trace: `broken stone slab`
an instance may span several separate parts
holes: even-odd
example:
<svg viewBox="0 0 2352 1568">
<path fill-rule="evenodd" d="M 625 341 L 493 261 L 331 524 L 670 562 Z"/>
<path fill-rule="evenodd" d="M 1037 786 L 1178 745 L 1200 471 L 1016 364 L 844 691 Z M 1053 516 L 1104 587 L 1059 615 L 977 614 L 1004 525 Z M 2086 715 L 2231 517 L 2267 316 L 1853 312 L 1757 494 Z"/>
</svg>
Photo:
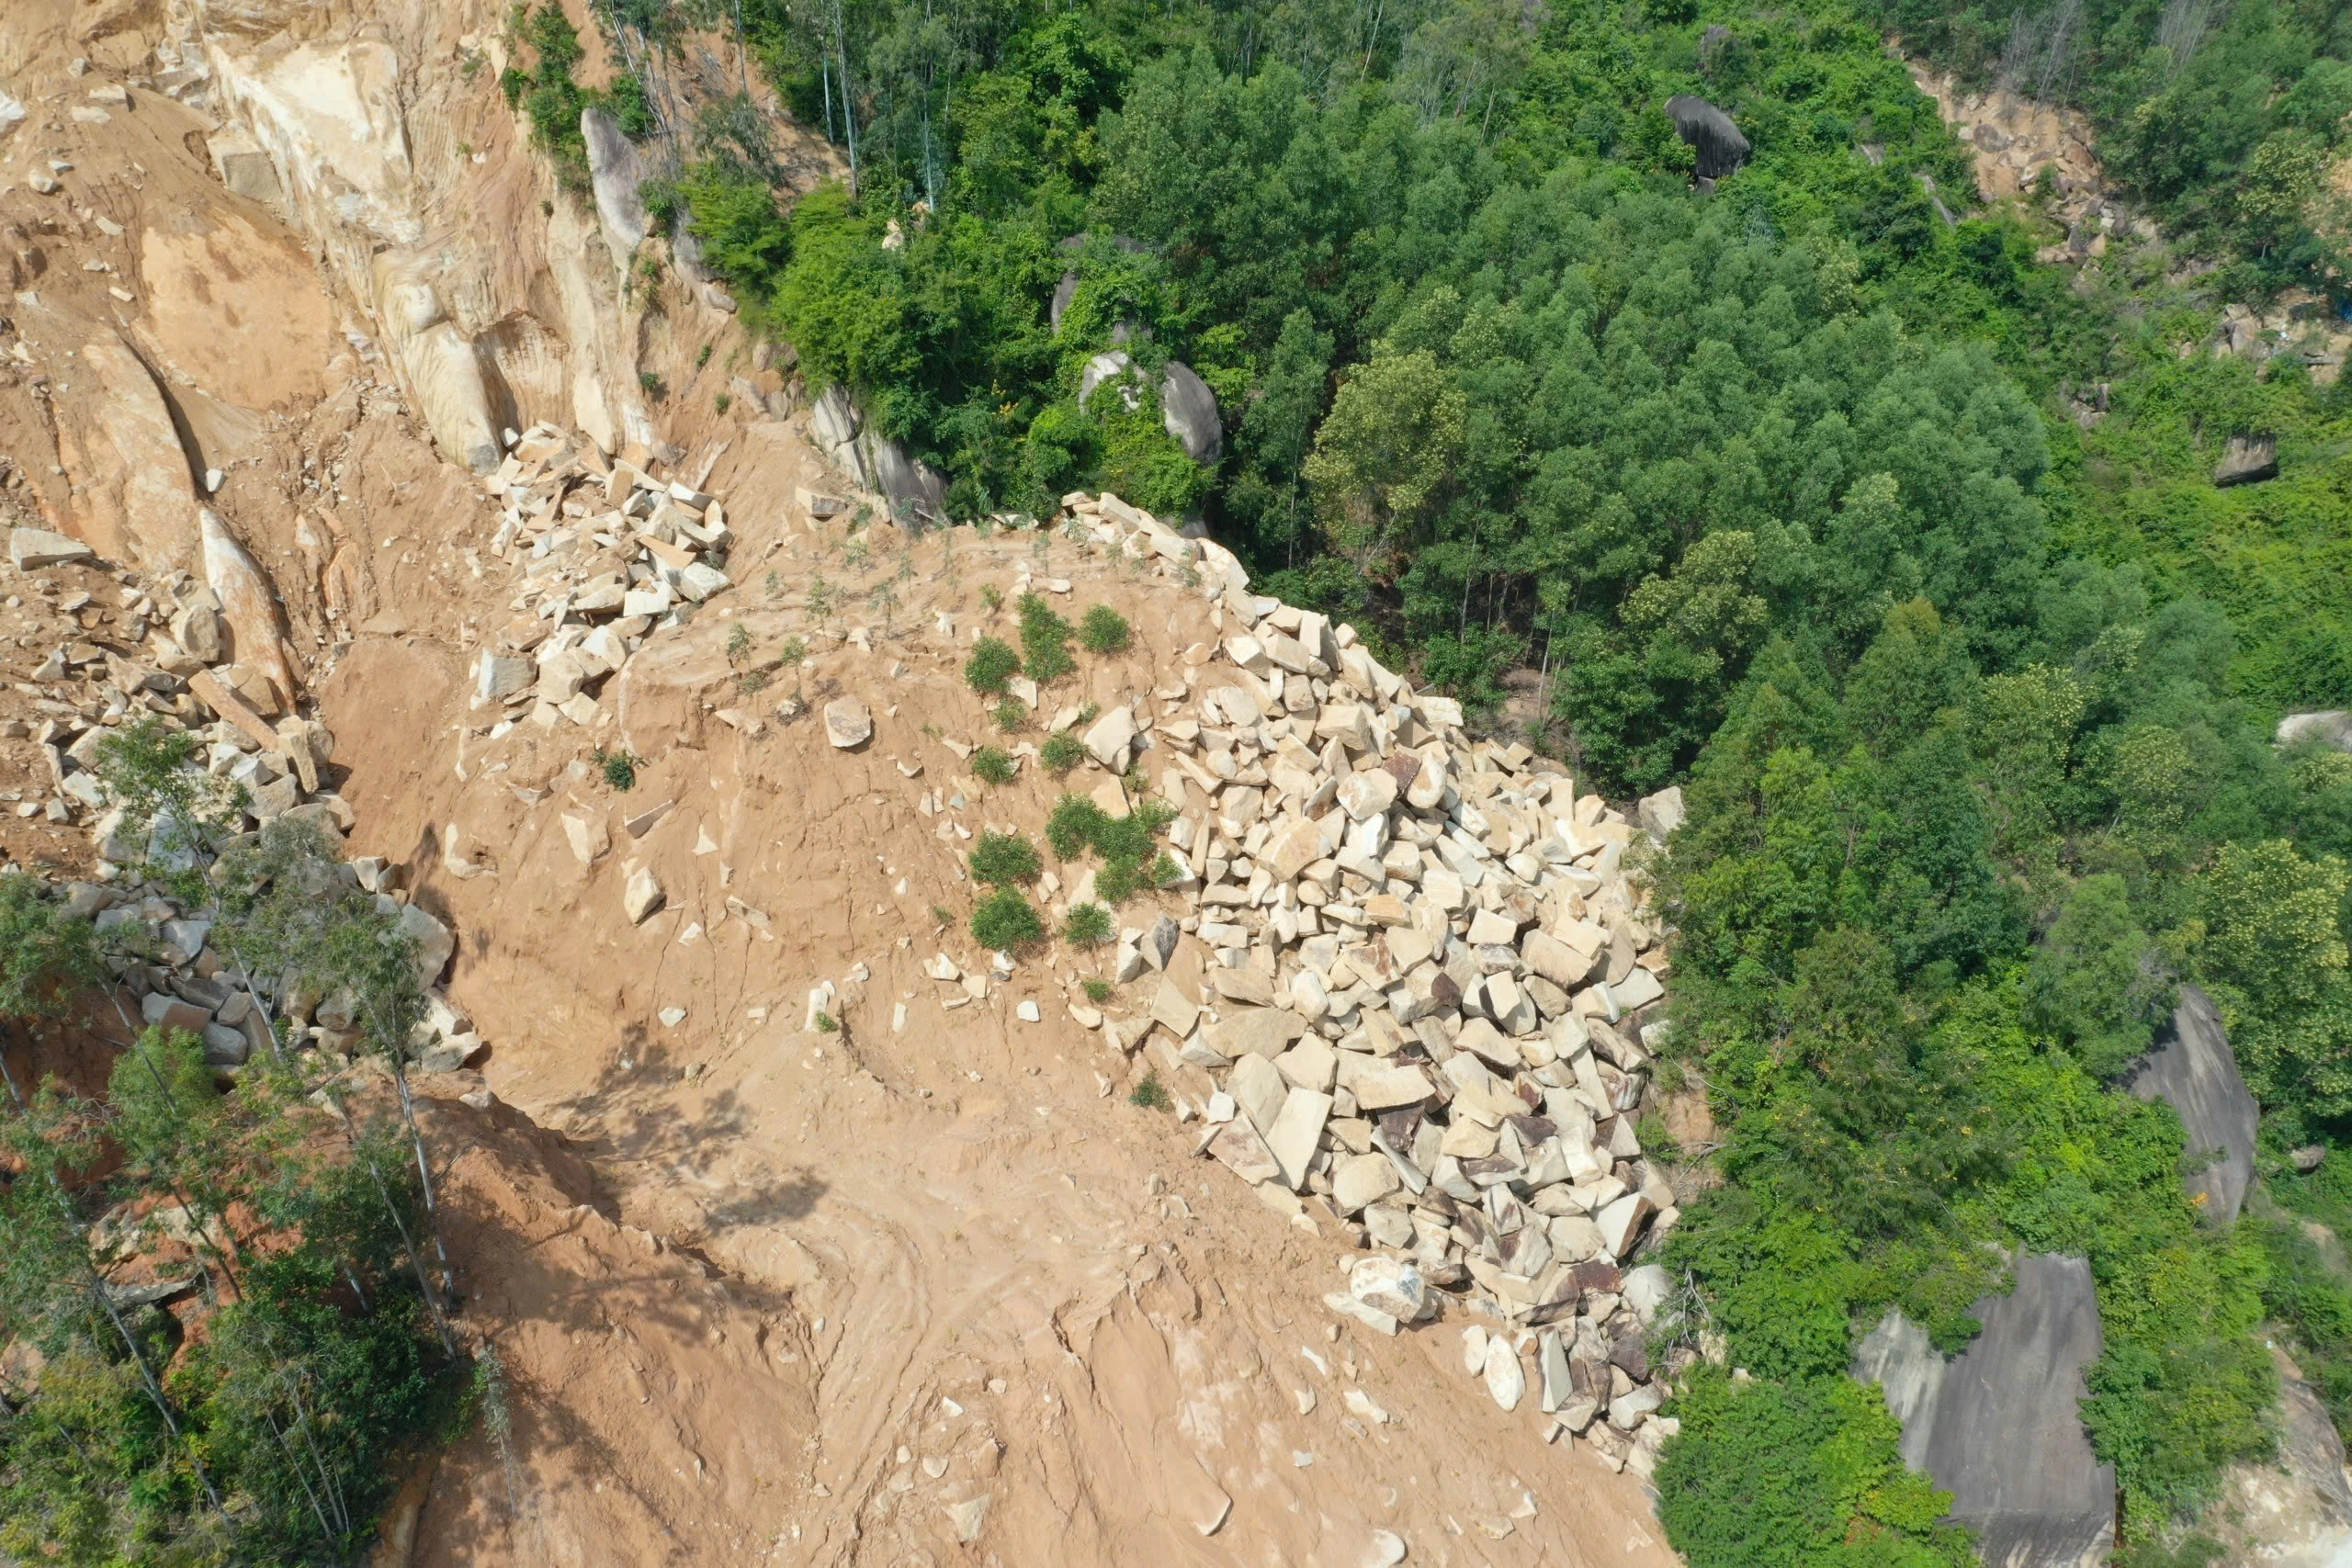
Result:
<svg viewBox="0 0 2352 1568">
<path fill-rule="evenodd" d="M 872 716 L 866 705 L 854 697 L 844 696 L 829 702 L 823 711 L 827 737 L 830 744 L 836 750 L 850 750 L 865 744 L 873 735 Z"/>
<path fill-rule="evenodd" d="M 1655 843 L 1662 847 L 1685 818 L 1685 807 L 1680 788 L 1677 785 L 1668 787 L 1640 799 L 1636 807 L 1636 819 L 1641 828 Z"/>
<path fill-rule="evenodd" d="M 1343 1215 L 1352 1216 L 1402 1189 L 1402 1179 L 1387 1155 L 1374 1153 L 1351 1156 L 1337 1164 L 1331 1173 L 1333 1202 Z"/>
<path fill-rule="evenodd" d="M 89 546 L 62 534 L 40 528 L 20 526 L 12 529 L 10 539 L 10 559 L 18 570 L 33 570 L 52 566 L 95 559 L 95 553 Z"/>
<path fill-rule="evenodd" d="M 1278 1179 L 1282 1174 L 1281 1166 L 1258 1131 L 1246 1117 L 1237 1117 L 1222 1124 L 1209 1141 L 1205 1151 L 1251 1185 Z"/>
<path fill-rule="evenodd" d="M 1251 1054 L 1236 1058 L 1226 1088 L 1241 1111 L 1262 1134 L 1272 1131 L 1291 1089 L 1267 1055 Z"/>
<path fill-rule="evenodd" d="M 1202 1030 L 1205 1042 L 1226 1058 L 1234 1061 L 1246 1055 L 1275 1057 L 1305 1031 L 1306 1020 L 1286 1009 L 1239 1006 L 1227 1009 L 1218 1021 Z"/>
<path fill-rule="evenodd" d="M 1132 712 L 1123 704 L 1107 709 L 1085 733 L 1082 742 L 1095 761 L 1114 773 L 1123 772 L 1129 748 L 1136 733 Z"/>
<path fill-rule="evenodd" d="M 1265 1142 L 1280 1167 L 1283 1183 L 1295 1191 L 1302 1188 L 1333 1104 L 1332 1095 L 1292 1087 Z"/>
</svg>

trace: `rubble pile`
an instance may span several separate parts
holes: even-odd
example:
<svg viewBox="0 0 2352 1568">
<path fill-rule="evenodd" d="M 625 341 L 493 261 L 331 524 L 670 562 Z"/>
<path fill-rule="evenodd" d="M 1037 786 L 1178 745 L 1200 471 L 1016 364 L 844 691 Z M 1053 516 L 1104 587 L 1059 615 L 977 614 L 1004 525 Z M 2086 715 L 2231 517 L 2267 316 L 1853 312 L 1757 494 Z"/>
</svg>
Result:
<svg viewBox="0 0 2352 1568">
<path fill-rule="evenodd" d="M 321 784 L 334 744 L 326 727 L 290 711 L 290 696 L 271 674 L 254 664 L 232 661 L 221 600 L 210 585 L 187 572 L 164 573 L 142 582 L 139 573 L 115 573 L 119 609 L 105 631 L 62 642 L 44 656 L 25 688 L 42 717 L 29 730 L 47 764 L 51 792 L 45 803 L 20 802 L 17 810 L 39 809 L 52 821 L 87 824 L 103 862 L 101 875 L 141 857 L 141 847 L 119 840 L 119 814 L 111 810 L 95 767 L 95 750 L 114 728 L 148 717 L 197 735 L 207 772 L 244 787 L 248 818 L 255 824 L 298 810 L 348 828 L 349 809 Z M 95 566 L 88 546 L 34 527 L 11 531 L 11 561 L 27 575 L 59 566 Z M 63 592 L 56 604 L 69 615 L 90 605 L 90 593 Z"/>
<path fill-rule="evenodd" d="M 210 911 L 189 909 L 157 887 L 76 880 L 62 888 L 66 913 L 92 920 L 115 985 L 108 1011 L 132 1032 L 149 1026 L 187 1031 L 203 1039 L 207 1063 L 229 1076 L 270 1047 L 273 1021 L 282 1049 L 328 1051 L 347 1058 L 359 1049 L 359 1032 L 349 996 L 317 997 L 251 973 L 235 955 L 212 942 L 215 920 Z M 415 946 L 414 962 L 427 995 L 427 1015 L 413 1033 L 411 1054 L 419 1071 L 454 1073 L 479 1059 L 485 1046 L 467 1014 L 435 986 L 455 950 L 454 932 L 400 887 L 401 872 L 379 857 L 362 857 L 336 867 L 345 885 L 369 893 Z"/>
<path fill-rule="evenodd" d="M 680 624 L 698 605 L 731 584 L 721 566 L 732 539 L 721 501 L 691 484 L 652 477 L 653 459 L 607 458 L 594 443 L 542 423 L 512 437 L 505 458 L 483 483 L 502 512 L 490 549 L 522 569 L 520 591 L 511 604 L 515 615 L 487 640 L 476 663 L 475 703 L 504 705 L 510 722 L 528 721 L 548 729 L 568 722 L 592 728 L 611 721 L 597 694 L 602 685 L 653 632 Z"/>
<path fill-rule="evenodd" d="M 310 820 L 338 841 L 355 821 L 350 807 L 322 778 L 334 744 L 325 726 L 288 710 L 288 695 L 269 674 L 226 658 L 233 640 L 214 589 L 184 571 L 152 577 L 119 571 L 104 627 L 50 649 L 26 685 L 40 719 L 28 728 L 47 762 L 51 793 L 45 804 L 19 801 L 56 821 L 85 824 L 96 854 L 96 879 L 65 885 L 66 909 L 94 922 L 114 979 L 116 1021 L 134 1030 L 154 1024 L 200 1035 L 210 1065 L 232 1074 L 270 1042 L 266 1011 L 277 1014 L 280 1041 L 289 1048 L 317 1046 L 349 1055 L 357 1042 L 347 999 L 281 996 L 266 977 L 252 976 L 209 943 L 213 919 L 131 878 L 141 864 L 185 870 L 194 861 L 162 825 L 144 841 L 133 835 L 99 774 L 97 747 L 119 728 L 149 718 L 198 739 L 197 763 L 208 775 L 240 786 L 244 830 L 281 818 Z M 455 939 L 445 922 L 410 902 L 399 869 L 366 857 L 338 868 L 348 885 L 371 893 L 417 944 L 417 964 L 429 988 L 450 959 Z M 424 1071 L 455 1071 L 480 1055 L 481 1043 L 463 1013 L 435 989 L 413 1044 Z M 104 570 L 85 544 L 37 528 L 15 528 L 10 535 L 10 562 L 28 578 L 59 567 Z M 36 588 L 69 615 L 93 607 L 88 591 L 36 580 Z"/>
<path fill-rule="evenodd" d="M 1167 829 L 1189 913 L 1124 933 L 1112 977 L 1149 987 L 1148 1012 L 1100 1025 L 1122 1053 L 1144 1052 L 1204 1128 L 1196 1145 L 1313 1230 L 1336 1220 L 1359 1247 L 1329 1307 L 1385 1334 L 1434 1316 L 1447 1302 L 1472 1317 L 1464 1362 L 1507 1411 L 1532 1398 L 1554 1438 L 1581 1436 L 1614 1468 L 1648 1472 L 1672 1422 L 1653 1417 L 1665 1394 L 1645 1334 L 1668 1292 L 1664 1269 L 1632 1266 L 1641 1244 L 1676 1221 L 1676 1194 L 1636 1140 L 1668 963 L 1663 931 L 1626 857 L 1638 842 L 1662 842 L 1682 815 L 1679 791 L 1649 797 L 1634 823 L 1526 746 L 1472 739 L 1455 701 L 1418 693 L 1373 657 L 1350 627 L 1250 592 L 1247 571 L 1214 541 L 1192 538 L 1112 496 L 1070 496 L 1060 525 L 1161 568 L 1210 598 L 1220 642 L 1194 644 L 1158 690 L 1096 716 L 1081 734 L 1091 765 L 1117 776 L 1140 762 L 1175 814 Z"/>
</svg>

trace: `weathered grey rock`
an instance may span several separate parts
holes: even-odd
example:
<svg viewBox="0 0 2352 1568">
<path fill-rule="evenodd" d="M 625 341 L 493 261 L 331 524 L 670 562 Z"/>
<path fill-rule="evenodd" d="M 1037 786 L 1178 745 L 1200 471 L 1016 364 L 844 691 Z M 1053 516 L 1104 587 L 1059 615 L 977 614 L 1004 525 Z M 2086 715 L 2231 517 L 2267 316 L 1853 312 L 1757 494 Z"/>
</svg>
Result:
<svg viewBox="0 0 2352 1568">
<path fill-rule="evenodd" d="M 639 189 L 645 174 L 637 148 L 629 141 L 610 111 L 592 106 L 582 112 L 581 129 L 584 140 L 594 203 L 616 262 L 623 265 L 650 231 L 650 220 Z"/>
<path fill-rule="evenodd" d="M 1267 1055 L 1246 1055 L 1236 1058 L 1227 1089 L 1239 1111 L 1261 1134 L 1272 1130 L 1291 1089 Z"/>
<path fill-rule="evenodd" d="M 1679 785 L 1666 788 L 1641 799 L 1637 804 L 1636 816 L 1638 823 L 1653 841 L 1662 846 L 1685 818 L 1685 807 Z"/>
<path fill-rule="evenodd" d="M 455 952 L 456 939 L 450 927 L 413 902 L 401 906 L 397 924 L 398 933 L 414 942 L 413 963 L 420 983 L 428 988 L 435 985 Z"/>
<path fill-rule="evenodd" d="M 251 1043 L 243 1030 L 217 1022 L 207 1023 L 202 1031 L 204 1060 L 209 1066 L 242 1066 L 250 1056 Z"/>
<path fill-rule="evenodd" d="M 1215 396 L 1195 372 L 1181 362 L 1170 361 L 1164 367 L 1160 391 L 1164 426 L 1197 464 L 1213 467 L 1222 457 L 1222 425 Z"/>
<path fill-rule="evenodd" d="M 2213 476 L 2213 482 L 2217 489 L 2262 482 L 2277 478 L 2279 472 L 2276 438 L 2270 435 L 2240 434 L 2228 437 L 2223 457 Z"/>
<path fill-rule="evenodd" d="M 2289 714 L 2280 719 L 2274 735 L 2275 744 L 2288 746 L 2305 741 L 2315 741 L 2341 750 L 2352 750 L 2352 710 L 2329 710 Z"/>
<path fill-rule="evenodd" d="M 12 562 L 19 570 L 30 570 L 56 565 L 94 559 L 94 553 L 89 546 L 59 533 L 33 527 L 17 527 L 10 532 L 10 554 Z"/>
<path fill-rule="evenodd" d="M 2210 998 L 2195 986 L 2183 986 L 2174 1013 L 2148 1053 L 2127 1067 L 2120 1083 L 2142 1100 L 2164 1100 L 2180 1115 L 2190 1156 L 2219 1151 L 2212 1162 L 2185 1179 L 2188 1195 L 2211 1221 L 2226 1225 L 2235 1221 L 2252 1179 L 2259 1110 L 2243 1080 L 2219 1015 Z"/>
<path fill-rule="evenodd" d="M 1698 153 L 1694 174 L 1702 179 L 1721 179 L 1736 172 L 1749 155 L 1750 144 L 1726 113 L 1702 98 L 1686 95 L 1670 97 L 1666 107 L 1681 140 Z"/>
<path fill-rule="evenodd" d="M 1662 1265 L 1647 1264 L 1625 1272 L 1621 1287 L 1621 1293 L 1645 1327 L 1652 1324 L 1658 1311 L 1673 1293 L 1673 1278 Z"/>
<path fill-rule="evenodd" d="M 843 696 L 829 702 L 823 711 L 828 741 L 836 750 L 850 750 L 864 744 L 871 738 L 873 731 L 872 716 L 866 705 L 854 697 Z"/>
<path fill-rule="evenodd" d="M 1065 273 L 1059 280 L 1049 305 L 1049 331 L 1058 333 L 1063 319 L 1081 280 L 1079 272 L 1069 271 Z"/>
<path fill-rule="evenodd" d="M 945 521 L 946 481 L 944 475 L 930 465 L 909 456 L 898 441 L 868 432 L 859 437 L 858 446 L 865 460 L 869 484 L 891 502 L 894 514 L 919 524 L 933 525 Z"/>
<path fill-rule="evenodd" d="M 2289 1158 L 2298 1172 L 2307 1174 L 2316 1170 L 2324 1160 L 2327 1151 L 2324 1145 L 2313 1144 L 2297 1147 L 2290 1152 Z"/>
<path fill-rule="evenodd" d="M 1954 1495 L 1952 1517 L 1980 1531 L 1984 1561 L 2008 1568 L 2072 1568 L 2101 1562 L 2113 1541 L 2115 1481 L 2112 1468 L 2097 1461 L 2076 1409 L 2085 1391 L 2082 1370 L 2100 1354 L 2102 1343 L 2093 1283 L 2086 1259 L 2028 1254 L 2016 1260 L 2016 1289 L 2010 1295 L 1982 1297 L 1970 1310 L 1984 1327 L 1961 1356 L 1948 1360 L 1934 1350 L 1924 1330 L 1893 1311 L 1864 1338 L 1853 1367 L 1854 1376 L 1881 1384 L 1890 1411 L 1903 1423 L 1902 1458 Z"/>
<path fill-rule="evenodd" d="M 141 999 L 141 1019 L 146 1026 L 168 1030 L 175 1030 L 200 1034 L 212 1020 L 209 1010 L 182 1000 L 168 992 L 151 992 Z"/>
</svg>

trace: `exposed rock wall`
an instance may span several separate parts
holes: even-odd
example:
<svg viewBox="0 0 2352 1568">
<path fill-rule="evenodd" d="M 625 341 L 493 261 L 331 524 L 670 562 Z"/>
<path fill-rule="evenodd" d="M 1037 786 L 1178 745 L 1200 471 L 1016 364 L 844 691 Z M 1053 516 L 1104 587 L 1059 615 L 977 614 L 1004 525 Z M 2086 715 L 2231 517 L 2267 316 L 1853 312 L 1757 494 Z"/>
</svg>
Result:
<svg viewBox="0 0 2352 1568">
<path fill-rule="evenodd" d="M 644 225 L 613 221 L 635 202 L 635 182 L 599 182 L 593 211 L 558 191 L 545 159 L 526 145 L 524 123 L 501 102 L 494 83 L 506 62 L 496 7 L 484 4 L 393 10 L 360 20 L 283 0 L 195 0 L 186 14 L 183 53 L 202 62 L 207 106 L 269 159 L 286 216 L 310 237 L 340 290 L 372 331 L 443 455 L 481 473 L 498 465 L 500 430 L 548 417 L 582 429 L 610 449 L 656 437 L 637 378 L 635 318 L 618 285 Z M 471 72 L 447 68 L 455 56 L 483 59 Z"/>
<path fill-rule="evenodd" d="M 2150 1052 L 2126 1071 L 2123 1086 L 2143 1100 L 2163 1100 L 2180 1115 L 2191 1156 L 2215 1152 L 2217 1157 L 2185 1179 L 2189 1196 L 2212 1222 L 2225 1225 L 2235 1222 L 2254 1176 L 2254 1144 L 2259 1127 L 2259 1109 L 2242 1078 L 2220 1016 L 2210 998 L 2195 986 L 2183 986 L 2177 1009 Z"/>
<path fill-rule="evenodd" d="M 2079 1421 L 2084 1369 L 2101 1353 L 2101 1335 L 2090 1268 L 2083 1258 L 2028 1254 L 2017 1258 L 2012 1293 L 1982 1298 L 1971 1307 L 1984 1329 L 1958 1358 L 1946 1359 L 1935 1351 L 1925 1332 L 1894 1311 L 1861 1342 L 1853 1375 L 1882 1385 L 1890 1409 L 1903 1424 L 1902 1457 L 1955 1495 L 1951 1517 L 1979 1530 L 1988 1568 L 2096 1568 L 2113 1544 L 2115 1482 L 2112 1467 L 2098 1462 Z"/>
</svg>

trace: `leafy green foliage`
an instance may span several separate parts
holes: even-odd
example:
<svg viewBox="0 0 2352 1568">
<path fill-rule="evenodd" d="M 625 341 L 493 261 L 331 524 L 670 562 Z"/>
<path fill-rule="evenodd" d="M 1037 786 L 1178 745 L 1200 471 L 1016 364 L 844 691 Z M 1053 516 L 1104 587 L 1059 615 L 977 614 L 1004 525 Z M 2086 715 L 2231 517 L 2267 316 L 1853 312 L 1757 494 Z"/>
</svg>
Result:
<svg viewBox="0 0 2352 1568">
<path fill-rule="evenodd" d="M 999 887 L 981 902 L 972 917 L 971 929 L 974 939 L 987 948 L 1011 952 L 1043 940 L 1046 931 L 1041 918 L 1026 897 L 1012 887 Z"/>
<path fill-rule="evenodd" d="M 982 637 L 976 644 L 965 665 L 964 674 L 967 684 L 976 692 L 989 695 L 1002 695 L 1007 690 L 1010 681 L 1020 670 L 1020 657 L 1010 645 L 996 637 Z"/>
<path fill-rule="evenodd" d="M 1741 1568 L 1967 1568 L 1978 1560 L 1969 1531 L 1938 1522 L 1952 1498 L 1905 1467 L 1894 1450 L 1901 1430 L 1876 1390 L 1834 1373 L 1782 1382 L 1735 1382 L 1721 1371 L 1703 1364 L 1690 1373 L 1687 1391 L 1671 1403 L 1683 1432 L 1668 1442 L 1657 1474 L 1659 1516 L 1674 1542 L 1695 1562 Z"/>
<path fill-rule="evenodd" d="M 994 747 L 980 747 L 970 759 L 973 774 L 984 784 L 1000 786 L 1011 784 L 1016 773 L 1016 766 L 1010 755 L 1001 749 Z"/>
<path fill-rule="evenodd" d="M 1137 1082 L 1128 1096 L 1130 1103 L 1141 1109 L 1161 1111 L 1170 1109 L 1173 1100 L 1155 1070 L 1148 1070 L 1144 1077 Z"/>
<path fill-rule="evenodd" d="M 990 716 L 998 728 L 1009 733 L 1021 729 L 1027 722 L 1030 711 L 1019 699 L 1008 696 L 994 705 L 990 711 Z"/>
<path fill-rule="evenodd" d="M 1023 655 L 1023 670 L 1029 679 L 1043 686 L 1069 674 L 1077 668 L 1068 646 L 1074 631 L 1069 623 L 1054 611 L 1043 595 L 1032 592 L 1022 595 L 1017 605 Z"/>
<path fill-rule="evenodd" d="M 1065 774 L 1083 761 L 1086 754 L 1082 742 L 1073 734 L 1064 731 L 1048 737 L 1040 748 L 1040 760 L 1048 770 L 1057 774 Z"/>
<path fill-rule="evenodd" d="M 1088 651 L 1099 655 L 1110 655 L 1125 651 L 1131 642 L 1132 631 L 1126 619 L 1108 605 L 1098 604 L 1090 607 L 1081 619 L 1079 629 L 1080 641 Z"/>
<path fill-rule="evenodd" d="M 624 749 L 609 751 L 598 747 L 594 755 L 594 761 L 607 787 L 625 794 L 633 788 L 637 780 L 637 770 L 642 760 Z"/>
<path fill-rule="evenodd" d="M 1171 879 L 1172 864 L 1163 868 L 1156 837 L 1175 814 L 1164 802 L 1150 798 L 1141 801 L 1125 817 L 1114 817 L 1087 796 L 1065 793 L 1050 811 L 1046 829 L 1047 842 L 1057 856 L 1068 862 L 1091 851 L 1103 862 L 1096 878 L 1097 895 L 1113 908 L 1142 890 Z"/>
<path fill-rule="evenodd" d="M 1094 946 L 1110 941 L 1115 933 L 1111 913 L 1100 904 L 1089 902 L 1073 906 L 1066 916 L 1061 940 L 1073 945 Z"/>
<path fill-rule="evenodd" d="M 1036 880 L 1043 867 L 1036 848 L 1020 834 L 984 831 L 967 857 L 967 864 L 975 881 L 992 886 L 1025 885 Z"/>
<path fill-rule="evenodd" d="M 1095 976 L 1089 976 L 1081 982 L 1082 990 L 1091 1004 L 1099 1007 L 1108 1002 L 1114 994 L 1114 987 L 1109 982 Z"/>
</svg>

